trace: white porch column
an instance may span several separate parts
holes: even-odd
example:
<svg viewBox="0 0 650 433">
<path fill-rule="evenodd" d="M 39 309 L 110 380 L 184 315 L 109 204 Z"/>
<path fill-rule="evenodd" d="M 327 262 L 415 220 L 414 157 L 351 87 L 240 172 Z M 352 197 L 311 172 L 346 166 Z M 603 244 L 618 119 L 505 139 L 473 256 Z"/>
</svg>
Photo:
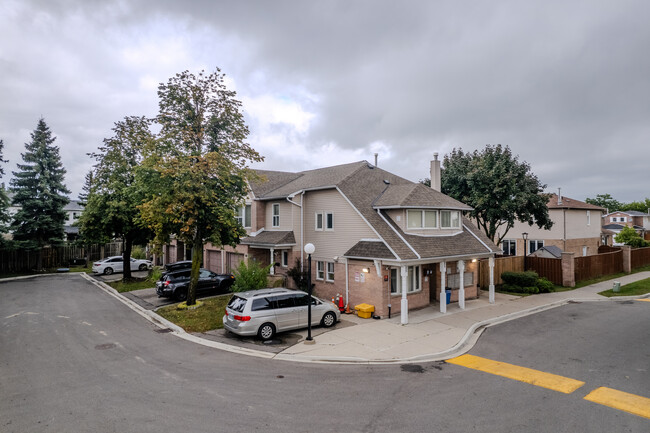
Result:
<svg viewBox="0 0 650 433">
<path fill-rule="evenodd" d="M 269 273 L 271 274 L 269 275 L 274 275 L 274 250 L 272 247 L 270 250 L 270 261 L 271 265 Z"/>
<path fill-rule="evenodd" d="M 494 275 L 494 271 L 495 261 L 494 257 L 490 257 L 489 260 L 489 303 L 495 303 L 495 294 Z"/>
<path fill-rule="evenodd" d="M 458 303 L 459 301 L 459 306 L 461 309 L 465 309 L 465 299 L 464 280 L 465 262 L 461 259 L 459 262 L 458 260 L 459 280 L 459 296 Z"/>
<path fill-rule="evenodd" d="M 408 324 L 408 302 L 407 298 L 408 282 L 408 268 L 405 266 L 401 266 L 401 288 L 402 292 L 401 307 L 401 324 L 404 325 Z"/>
<path fill-rule="evenodd" d="M 446 313 L 447 304 L 446 303 L 446 293 L 445 288 L 446 290 L 446 262 L 440 262 L 439 266 L 440 268 L 441 277 L 440 298 L 440 313 Z"/>
</svg>

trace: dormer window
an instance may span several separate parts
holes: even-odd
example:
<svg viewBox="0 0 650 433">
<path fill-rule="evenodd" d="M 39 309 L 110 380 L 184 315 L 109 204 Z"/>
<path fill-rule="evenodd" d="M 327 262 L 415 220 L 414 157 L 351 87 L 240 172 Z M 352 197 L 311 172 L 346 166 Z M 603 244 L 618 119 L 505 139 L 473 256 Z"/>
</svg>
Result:
<svg viewBox="0 0 650 433">
<path fill-rule="evenodd" d="M 460 228 L 460 211 L 441 210 L 440 213 L 440 218 L 441 222 L 440 225 L 442 229 L 449 228 Z"/>
<path fill-rule="evenodd" d="M 438 228 L 438 212 L 431 210 L 407 210 L 407 225 L 409 229 L 430 228 Z"/>
</svg>

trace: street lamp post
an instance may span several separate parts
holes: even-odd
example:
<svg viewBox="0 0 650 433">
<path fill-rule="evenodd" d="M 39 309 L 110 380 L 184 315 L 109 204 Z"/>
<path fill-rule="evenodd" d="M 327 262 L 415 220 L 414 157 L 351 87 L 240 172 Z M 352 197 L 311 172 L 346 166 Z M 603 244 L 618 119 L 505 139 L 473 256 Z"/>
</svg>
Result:
<svg viewBox="0 0 650 433">
<path fill-rule="evenodd" d="M 527 246 L 528 234 L 529 233 L 525 232 L 521 234 L 524 241 L 524 247 L 523 245 L 524 251 L 524 271 L 528 270 L 527 269 L 526 263 L 527 251 Z"/>
<path fill-rule="evenodd" d="M 311 333 L 312 319 L 311 311 L 312 299 L 312 294 L 311 271 L 311 255 L 315 252 L 315 247 L 312 243 L 308 243 L 304 246 L 304 250 L 308 255 L 308 273 L 307 277 L 308 293 L 308 334 L 305 342 L 311 342 L 313 341 Z"/>
</svg>

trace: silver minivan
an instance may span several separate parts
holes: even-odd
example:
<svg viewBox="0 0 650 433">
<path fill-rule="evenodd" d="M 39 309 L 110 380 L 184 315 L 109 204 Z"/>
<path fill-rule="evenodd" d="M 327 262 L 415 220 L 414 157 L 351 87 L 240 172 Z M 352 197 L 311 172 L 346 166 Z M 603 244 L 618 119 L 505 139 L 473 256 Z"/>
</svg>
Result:
<svg viewBox="0 0 650 433">
<path fill-rule="evenodd" d="M 262 340 L 272 339 L 276 333 L 284 331 L 308 327 L 308 303 L 309 296 L 306 292 L 281 288 L 270 288 L 244 292 L 234 294 L 226 308 L 223 323 L 225 329 L 238 335 L 245 336 L 257 335 Z M 312 318 L 312 326 L 319 324 L 324 327 L 332 327 L 340 318 L 340 313 L 336 305 L 312 296 L 311 304 Z"/>
</svg>

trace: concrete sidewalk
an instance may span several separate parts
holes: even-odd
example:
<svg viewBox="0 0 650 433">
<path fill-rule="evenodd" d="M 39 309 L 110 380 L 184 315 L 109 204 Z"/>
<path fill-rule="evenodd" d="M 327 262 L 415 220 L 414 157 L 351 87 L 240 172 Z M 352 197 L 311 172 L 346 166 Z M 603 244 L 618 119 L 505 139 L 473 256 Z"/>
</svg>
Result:
<svg viewBox="0 0 650 433">
<path fill-rule="evenodd" d="M 177 336 L 195 343 L 240 354 L 265 358 L 301 362 L 338 363 L 397 364 L 443 360 L 458 356 L 470 350 L 487 327 L 573 302 L 601 301 L 606 302 L 620 301 L 637 298 L 650 298 L 650 293 L 642 296 L 605 298 L 597 293 L 612 288 L 614 279 L 570 291 L 549 293 L 522 297 L 497 293 L 494 304 L 489 304 L 487 294 L 478 299 L 466 301 L 466 308 L 462 311 L 457 304 L 450 304 L 445 315 L 433 306 L 409 313 L 409 323 L 403 326 L 399 315 L 390 319 L 362 319 L 352 315 L 344 315 L 342 320 L 355 323 L 350 326 L 339 326 L 315 336 L 315 344 L 304 344 L 307 331 L 293 332 L 300 338 L 296 344 L 278 353 L 274 353 L 203 338 L 200 334 L 189 334 L 176 325 L 164 319 L 91 277 L 82 275 L 87 279 L 157 325 L 172 329 Z M 627 275 L 617 279 L 623 285 L 650 277 L 650 271 Z"/>
<path fill-rule="evenodd" d="M 358 325 L 330 331 L 315 338 L 316 344 L 308 345 L 301 342 L 278 354 L 274 358 L 298 361 L 353 363 L 404 363 L 442 360 L 457 356 L 471 349 L 484 328 L 503 322 L 573 302 L 626 300 L 621 297 L 607 298 L 597 294 L 612 287 L 613 279 L 574 290 L 522 297 L 497 293 L 494 305 L 489 303 L 487 297 L 466 301 L 466 310 L 461 310 L 456 303 L 448 306 L 447 313 L 443 314 L 431 307 L 409 313 L 409 324 L 401 325 L 399 315 L 390 319 L 375 320 L 354 318 Z M 650 277 L 650 271 L 625 276 L 616 280 L 623 285 Z"/>
</svg>

